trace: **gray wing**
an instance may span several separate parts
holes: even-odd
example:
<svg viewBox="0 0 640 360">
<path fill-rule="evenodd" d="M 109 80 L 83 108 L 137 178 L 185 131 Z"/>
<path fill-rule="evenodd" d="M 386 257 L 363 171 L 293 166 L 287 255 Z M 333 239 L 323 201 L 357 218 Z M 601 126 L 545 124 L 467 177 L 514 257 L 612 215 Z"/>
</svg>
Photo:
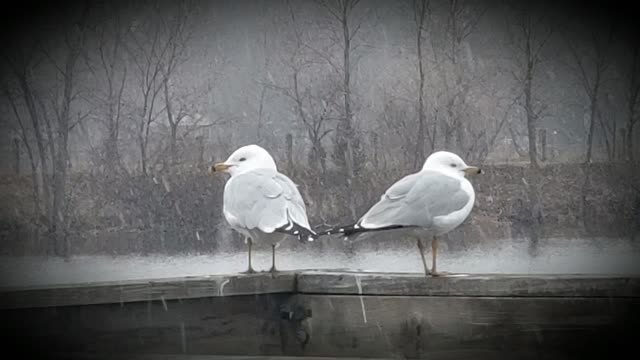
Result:
<svg viewBox="0 0 640 360">
<path fill-rule="evenodd" d="M 227 183 L 224 194 L 224 213 L 231 225 L 247 229 L 258 229 L 266 233 L 271 233 L 294 222 L 298 225 L 308 229 L 310 228 L 307 217 L 304 202 L 296 186 L 288 177 L 275 171 L 266 169 L 259 169 L 232 177 Z"/>
<path fill-rule="evenodd" d="M 455 178 L 431 171 L 425 171 L 420 173 L 409 175 L 392 185 L 381 198 L 361 219 L 358 223 L 364 228 L 377 228 L 397 225 L 404 226 L 411 226 L 430 227 L 434 217 L 442 216 L 461 209 L 467 204 L 470 199 L 469 195 L 461 188 L 461 182 Z"/>
<path fill-rule="evenodd" d="M 310 227 L 307 216 L 305 203 L 297 187 L 293 181 L 283 174 L 277 173 L 275 180 L 282 186 L 284 198 L 287 200 L 287 208 L 289 216 L 295 223 L 304 227 L 310 230 Z"/>
</svg>

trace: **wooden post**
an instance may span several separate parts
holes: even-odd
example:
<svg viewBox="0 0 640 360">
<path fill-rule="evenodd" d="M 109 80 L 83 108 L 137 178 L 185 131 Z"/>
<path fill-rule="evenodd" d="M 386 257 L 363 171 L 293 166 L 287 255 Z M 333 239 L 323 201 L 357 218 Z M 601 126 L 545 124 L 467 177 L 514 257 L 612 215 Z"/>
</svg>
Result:
<svg viewBox="0 0 640 360">
<path fill-rule="evenodd" d="M 378 151 L 379 141 L 378 134 L 374 132 L 372 134 L 371 132 L 371 137 L 373 149 L 374 159 L 374 163 L 377 168 L 379 161 L 379 157 Z"/>
<path fill-rule="evenodd" d="M 196 139 L 198 146 L 198 158 L 197 162 L 199 166 L 200 165 L 204 163 L 204 136 L 202 135 L 198 135 L 196 138 Z"/>
<path fill-rule="evenodd" d="M 627 155 L 626 151 L 627 147 L 627 141 L 626 130 L 625 128 L 621 128 L 619 129 L 620 133 L 620 135 L 621 143 L 620 141 L 621 147 L 621 148 L 619 152 L 620 156 L 618 156 L 622 159 L 629 160 L 631 159 L 627 159 Z"/>
<path fill-rule="evenodd" d="M 20 141 L 16 136 L 14 139 L 15 160 L 14 166 L 14 170 L 16 175 L 20 175 Z"/>
<path fill-rule="evenodd" d="M 541 160 L 542 161 L 546 161 L 547 159 L 547 151 L 546 153 L 547 146 L 547 133 L 546 128 L 540 128 L 542 129 L 538 129 L 538 136 L 540 140 L 541 146 L 540 152 Z"/>
<path fill-rule="evenodd" d="M 617 140 L 616 142 L 617 128 L 615 121 L 613 124 L 612 137 L 612 141 L 610 159 L 611 161 L 615 161 L 617 157 L 616 155 L 617 153 Z"/>
<path fill-rule="evenodd" d="M 288 169 L 292 169 L 293 163 L 292 157 L 293 147 L 293 139 L 292 134 L 288 133 L 287 135 L 286 133 L 286 147 L 287 163 L 287 167 Z"/>
</svg>

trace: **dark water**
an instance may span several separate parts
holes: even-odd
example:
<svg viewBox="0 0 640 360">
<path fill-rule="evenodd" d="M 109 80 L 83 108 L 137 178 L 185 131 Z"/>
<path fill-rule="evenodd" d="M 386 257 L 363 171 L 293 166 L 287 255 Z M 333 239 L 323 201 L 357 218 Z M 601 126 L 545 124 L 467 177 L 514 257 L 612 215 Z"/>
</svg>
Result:
<svg viewBox="0 0 640 360">
<path fill-rule="evenodd" d="M 530 256 L 529 243 L 525 240 L 511 240 L 495 243 L 491 246 L 477 247 L 454 252 L 449 252 L 445 244 L 441 245 L 438 255 L 438 270 L 459 273 L 503 273 L 546 274 L 550 273 L 593 274 L 640 274 L 640 246 L 628 239 L 547 239 L 540 242 L 537 256 Z M 0 257 L 0 286 L 24 286 L 175 277 L 244 272 L 247 262 L 246 253 L 220 253 L 213 255 L 176 256 L 77 256 L 68 261 L 57 258 L 31 257 Z M 404 248 L 372 251 L 355 249 L 351 254 L 314 250 L 294 252 L 283 248 L 278 250 L 276 259 L 279 270 L 329 269 L 343 269 L 382 272 L 421 272 L 423 268 L 416 248 L 408 246 Z M 271 258 L 270 249 L 260 248 L 254 252 L 253 264 L 257 271 L 269 269 Z M 427 254 L 428 265 L 432 255 Z"/>
</svg>

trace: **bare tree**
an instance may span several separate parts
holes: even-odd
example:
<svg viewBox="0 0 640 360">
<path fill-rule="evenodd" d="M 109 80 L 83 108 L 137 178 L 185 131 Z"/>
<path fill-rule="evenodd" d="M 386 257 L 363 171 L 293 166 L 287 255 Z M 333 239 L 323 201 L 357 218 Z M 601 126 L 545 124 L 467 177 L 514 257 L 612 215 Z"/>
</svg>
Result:
<svg viewBox="0 0 640 360">
<path fill-rule="evenodd" d="M 321 167 L 323 173 L 327 171 L 326 162 L 326 152 L 323 142 L 326 136 L 333 132 L 333 129 L 327 129 L 327 125 L 331 120 L 339 119 L 332 115 L 333 111 L 330 102 L 336 100 L 332 97 L 337 93 L 330 88 L 325 91 L 319 90 L 317 94 L 308 88 L 301 90 L 300 79 L 300 68 L 293 66 L 291 78 L 292 83 L 291 88 L 270 84 L 268 86 L 286 96 L 293 101 L 296 115 L 304 125 L 307 136 L 311 143 L 311 150 L 309 154 L 309 164 L 311 168 Z"/>
<path fill-rule="evenodd" d="M 22 143 L 26 149 L 31 169 L 31 174 L 30 172 L 32 186 L 33 208 L 33 214 L 38 218 L 43 217 L 43 211 L 41 207 L 40 190 L 41 186 L 39 185 L 38 170 L 38 165 L 31 145 L 31 141 L 29 137 L 28 125 L 21 115 L 16 104 L 15 95 L 9 91 L 9 86 L 5 84 L 4 89 L 4 94 L 9 103 L 18 125 L 16 132 L 19 136 Z"/>
<path fill-rule="evenodd" d="M 261 83 L 259 84 L 261 88 L 260 91 L 258 108 L 257 112 L 257 116 L 256 137 L 261 140 L 265 106 L 265 101 L 267 97 L 267 92 L 268 88 L 266 84 L 268 80 L 271 52 L 268 42 L 268 28 L 266 20 L 265 20 L 263 25 L 262 42 L 262 47 L 264 59 L 263 66 L 263 75 Z M 267 14 L 267 2 L 263 2 L 263 13 Z M 291 10 L 291 6 L 289 2 L 287 2 L 290 12 Z M 268 17 L 264 16 L 265 19 Z"/>
<path fill-rule="evenodd" d="M 344 114 L 336 129 L 334 151 L 334 160 L 338 166 L 344 169 L 349 180 L 353 179 L 359 172 L 362 166 L 363 155 L 359 137 L 355 129 L 353 122 L 353 109 L 351 79 L 351 68 L 353 45 L 353 39 L 357 34 L 363 22 L 352 24 L 353 13 L 360 0 L 321 0 L 317 2 L 330 14 L 330 16 L 340 29 L 342 34 L 341 43 L 343 52 L 342 63 L 339 65 L 332 63 L 334 67 L 342 76 L 342 89 L 344 108 Z"/>
<path fill-rule="evenodd" d="M 425 158 L 425 149 L 427 128 L 426 127 L 424 96 L 425 76 L 423 48 L 423 34 L 426 30 L 426 22 L 429 9 L 429 1 L 425 0 L 413 0 L 414 20 L 416 24 L 416 44 L 418 63 L 418 75 L 419 79 L 418 94 L 418 129 L 416 135 L 413 167 L 417 168 L 420 163 L 424 162 Z"/>
<path fill-rule="evenodd" d="M 143 104 L 138 116 L 139 116 L 138 123 L 136 127 L 136 134 L 140 156 L 140 167 L 143 174 L 147 175 L 147 148 L 151 123 L 157 119 L 159 113 L 155 112 L 156 99 L 162 88 L 161 79 L 161 61 L 155 59 L 155 52 L 164 53 L 164 51 L 158 51 L 158 35 L 156 34 L 151 42 L 141 41 L 135 42 L 142 54 L 133 54 L 132 57 L 137 67 Z M 144 52 L 144 46 L 150 44 L 150 49 Z"/>
<path fill-rule="evenodd" d="M 15 101 L 10 92 L 6 91 L 6 94 L 13 107 L 16 118 L 19 122 L 21 134 L 24 141 L 28 142 L 28 132 L 32 132 L 35 140 L 37 152 L 37 163 L 32 160 L 32 170 L 39 169 L 39 175 L 37 178 L 35 191 L 41 188 L 42 194 L 36 197 L 41 200 L 44 205 L 41 209 L 43 212 L 41 219 L 45 219 L 48 227 L 52 222 L 51 200 L 50 186 L 51 168 L 48 162 L 46 143 L 41 116 L 37 107 L 35 90 L 32 85 L 32 75 L 33 69 L 37 67 L 41 61 L 42 55 L 37 49 L 37 45 L 35 42 L 27 48 L 20 48 L 16 49 L 12 58 L 9 54 L 5 53 L 3 57 L 16 81 L 18 85 L 19 94 L 15 95 L 21 97 L 28 113 L 31 127 L 30 131 L 27 130 L 27 125 L 21 120 Z"/>
<path fill-rule="evenodd" d="M 148 149 L 151 126 L 164 111 L 167 115 L 169 123 L 175 123 L 175 118 L 169 102 L 172 100 L 165 95 L 165 107 L 158 109 L 159 97 L 178 66 L 184 61 L 185 50 L 191 34 L 188 28 L 189 9 L 186 2 L 180 2 L 170 9 L 174 13 L 167 15 L 168 9 L 152 8 L 152 15 L 143 24 L 137 25 L 131 30 L 130 43 L 126 46 L 137 71 L 140 93 L 142 97 L 142 106 L 139 110 L 138 123 L 136 129 L 136 134 L 140 156 L 140 165 L 142 173 L 146 176 L 148 169 Z"/>
<path fill-rule="evenodd" d="M 610 64 L 609 50 L 613 39 L 613 28 L 611 25 L 604 37 L 601 37 L 598 31 L 592 31 L 585 51 L 580 51 L 572 41 L 567 40 L 566 42 L 571 54 L 572 58 L 575 63 L 575 69 L 583 89 L 587 97 L 589 106 L 589 123 L 587 134 L 585 161 L 585 171 L 584 180 L 581 197 L 582 215 L 583 224 L 586 228 L 588 220 L 588 206 L 587 195 L 591 186 L 591 173 L 590 169 L 592 160 L 596 118 L 600 114 L 599 107 L 599 100 L 602 93 L 602 88 L 605 81 L 605 72 Z M 608 140 L 607 128 L 602 122 L 602 117 L 600 115 L 600 120 L 607 147 L 609 147 Z"/>
<path fill-rule="evenodd" d="M 591 40 L 586 52 L 581 52 L 574 44 L 575 40 L 567 40 L 566 43 L 572 57 L 575 62 L 576 72 L 587 97 L 589 105 L 589 124 L 587 135 L 585 163 L 591 163 L 595 125 L 597 116 L 599 111 L 598 106 L 599 97 L 601 96 L 603 82 L 605 81 L 604 74 L 610 63 L 609 48 L 612 41 L 613 33 L 613 29 L 611 26 L 605 37 L 600 37 L 599 32 L 595 30 L 591 32 Z M 604 135 L 607 136 L 605 127 L 605 131 Z"/>
<path fill-rule="evenodd" d="M 182 142 L 191 134 L 207 128 L 222 124 L 234 118 L 233 116 L 226 116 L 217 114 L 204 116 L 201 105 L 199 105 L 207 94 L 204 90 L 196 86 L 190 88 L 187 86 L 180 87 L 177 85 L 171 87 L 169 79 L 163 83 L 165 107 L 169 128 L 168 145 L 160 151 L 154 165 L 162 162 L 165 166 L 168 159 L 171 164 L 175 164 L 179 160 L 180 150 L 178 146 L 179 140 Z M 173 91 L 169 90 L 173 87 Z M 168 157 L 164 155 L 168 153 Z"/>
<path fill-rule="evenodd" d="M 488 127 L 480 131 L 478 135 L 474 137 L 475 141 L 468 149 L 465 154 L 465 158 L 473 158 L 472 153 L 477 153 L 476 161 L 483 162 L 494 147 L 498 137 L 505 127 L 505 126 L 509 127 L 508 119 L 510 119 L 512 110 L 520 99 L 521 95 L 511 98 L 506 98 L 495 96 L 496 100 L 496 104 L 493 108 L 495 113 L 497 113 L 503 109 L 502 115 L 499 120 L 493 128 Z M 503 100 L 507 100 L 506 106 L 500 106 L 500 104 Z M 519 148 L 516 144 L 516 149 L 519 150 Z M 498 116 L 491 116 L 492 118 Z"/>
<path fill-rule="evenodd" d="M 542 60 L 542 51 L 553 33 L 553 29 L 548 22 L 547 16 L 543 13 L 538 13 L 525 8 L 517 8 L 509 15 L 513 15 L 513 21 L 508 21 L 508 29 L 512 44 L 516 52 L 514 60 L 515 69 L 511 72 L 519 87 L 519 91 L 524 95 L 520 105 L 524 108 L 526 120 L 527 135 L 529 142 L 528 149 L 531 168 L 539 169 L 537 150 L 537 121 L 546 107 L 539 104 L 534 93 L 534 82 L 537 70 Z"/>
<path fill-rule="evenodd" d="M 634 141 L 633 133 L 634 127 L 640 118 L 640 44 L 636 43 L 634 48 L 629 71 L 630 72 L 629 83 L 626 93 L 627 113 L 627 119 L 626 123 L 624 144 L 625 150 L 625 156 L 628 161 L 632 161 L 636 160 L 633 153 L 634 146 L 633 139 Z"/>
<path fill-rule="evenodd" d="M 385 150 L 381 152 L 380 156 L 384 160 L 388 156 L 393 156 L 395 166 L 394 170 L 405 170 L 413 167 L 415 162 L 414 144 L 405 140 L 415 134 L 415 123 L 411 121 L 410 110 L 414 103 L 413 99 L 404 99 L 385 94 L 382 100 L 384 105 L 382 111 L 378 116 L 378 122 L 381 128 L 379 132 L 384 135 L 381 140 L 384 144 Z M 390 170 L 385 168 L 385 171 Z M 374 151 L 378 150 L 374 148 Z"/>
<path fill-rule="evenodd" d="M 120 156 L 118 147 L 123 100 L 123 95 L 127 78 L 127 65 L 123 57 L 124 40 L 128 34 L 128 30 L 121 21 L 120 12 L 116 4 L 107 6 L 108 14 L 107 19 L 93 28 L 93 34 L 97 39 L 97 48 L 92 57 L 88 51 L 84 51 L 84 59 L 96 82 L 106 82 L 106 88 L 103 92 L 97 89 L 94 97 L 98 107 L 104 109 L 104 114 L 97 119 L 106 126 L 106 137 L 103 142 L 102 154 L 106 172 L 117 172 L 120 167 Z"/>
<path fill-rule="evenodd" d="M 549 18 L 542 10 L 525 6 L 518 7 L 513 3 L 512 10 L 508 13 L 507 26 L 507 32 L 510 38 L 514 53 L 513 63 L 515 67 L 511 73 L 515 81 L 520 97 L 519 105 L 524 111 L 528 142 L 528 152 L 530 165 L 529 182 L 523 178 L 528 199 L 528 217 L 532 220 L 529 224 L 530 250 L 532 254 L 536 254 L 540 235 L 540 226 L 543 221 L 543 207 L 540 192 L 540 166 L 538 162 L 537 137 L 537 124 L 547 107 L 537 97 L 535 93 L 536 88 L 534 83 L 538 69 L 542 61 L 542 53 L 554 31 Z"/>
<path fill-rule="evenodd" d="M 19 86 L 21 97 L 31 120 L 31 129 L 28 131 L 14 96 L 9 91 L 5 92 L 11 105 L 29 153 L 31 153 L 28 134 L 32 130 L 38 151 L 39 159 L 37 166 L 33 155 L 30 155 L 33 180 L 37 167 L 40 171 L 39 185 L 34 187 L 34 200 L 44 202 L 43 209 L 49 236 L 49 250 L 60 256 L 68 256 L 68 248 L 66 240 L 68 223 L 67 188 L 67 172 L 69 164 L 69 134 L 73 127 L 87 116 L 78 116 L 77 121 L 72 121 L 72 104 L 78 97 L 76 86 L 77 64 L 85 44 L 86 24 L 89 8 L 85 6 L 80 15 L 73 17 L 73 22 L 62 24 L 62 46 L 57 57 L 52 56 L 47 44 L 35 43 L 27 51 L 29 58 L 19 57 L 25 53 L 20 53 L 16 59 L 5 57 Z M 37 91 L 31 73 L 46 60 L 48 67 L 55 70 L 56 79 L 49 85 L 49 91 Z M 41 198 L 37 193 L 39 189 L 43 189 Z M 61 57 L 62 65 L 56 62 Z M 35 62 L 30 58 L 40 59 Z"/>
<path fill-rule="evenodd" d="M 288 3 L 289 16 L 291 20 L 294 37 L 291 43 L 290 53 L 283 62 L 289 72 L 287 84 L 277 84 L 269 72 L 264 86 L 274 90 L 285 96 L 293 102 L 293 113 L 302 122 L 308 138 L 311 143 L 311 150 L 308 157 L 310 166 L 314 169 L 320 167 L 323 173 L 327 171 L 326 160 L 327 153 L 323 141 L 334 129 L 328 129 L 329 121 L 338 120 L 337 103 L 340 92 L 340 87 L 335 85 L 332 78 L 320 80 L 321 87 L 312 85 L 314 79 L 313 70 L 322 67 L 323 59 L 318 60 L 316 51 L 308 46 L 297 20 L 293 7 Z"/>
<path fill-rule="evenodd" d="M 449 0 L 442 3 L 443 8 L 437 8 L 434 3 L 430 23 L 430 42 L 437 85 L 432 86 L 433 110 L 437 110 L 438 122 L 437 126 L 441 129 L 440 136 L 444 139 L 442 146 L 446 149 L 464 151 L 466 146 L 467 130 L 465 126 L 460 126 L 467 116 L 471 105 L 467 98 L 474 88 L 482 84 L 484 74 L 474 70 L 474 62 L 470 52 L 466 51 L 467 38 L 474 32 L 487 9 L 485 5 L 472 2 L 466 2 L 455 0 Z M 444 16 L 435 16 L 442 11 Z M 437 18 L 444 19 L 438 22 Z"/>
<path fill-rule="evenodd" d="M 56 254 L 68 256 L 67 229 L 67 206 L 66 202 L 67 196 L 66 192 L 68 161 L 69 160 L 68 145 L 69 132 L 72 126 L 71 119 L 71 105 L 76 96 L 75 91 L 75 75 L 77 71 L 77 64 L 85 45 L 87 15 L 89 10 L 86 6 L 79 21 L 66 33 L 65 40 L 67 51 L 64 61 L 64 68 L 60 69 L 63 80 L 63 93 L 61 98 L 54 104 L 58 122 L 57 127 L 57 143 L 53 176 L 53 204 L 52 208 L 53 216 L 52 231 L 55 235 L 56 243 Z"/>
</svg>

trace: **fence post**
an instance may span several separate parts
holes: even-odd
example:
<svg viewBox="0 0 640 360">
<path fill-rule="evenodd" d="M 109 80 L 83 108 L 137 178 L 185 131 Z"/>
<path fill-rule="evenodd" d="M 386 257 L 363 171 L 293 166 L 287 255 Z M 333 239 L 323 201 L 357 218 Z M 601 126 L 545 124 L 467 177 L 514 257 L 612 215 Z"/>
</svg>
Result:
<svg viewBox="0 0 640 360">
<path fill-rule="evenodd" d="M 14 141 L 15 160 L 14 167 L 15 173 L 16 175 L 20 175 L 20 140 L 16 137 L 15 136 Z"/>
<path fill-rule="evenodd" d="M 293 139 L 292 134 L 288 133 L 286 135 L 286 148 L 287 164 L 287 168 L 292 170 L 293 166 L 293 159 L 292 161 L 293 155 Z"/>
<path fill-rule="evenodd" d="M 540 148 L 541 161 L 546 161 L 547 159 L 547 133 L 546 128 L 542 128 L 538 130 L 538 138 L 540 139 L 540 143 L 541 149 Z"/>
<path fill-rule="evenodd" d="M 621 142 L 620 140 L 621 148 L 619 152 L 618 151 L 619 157 L 619 158 L 629 160 L 631 159 L 627 159 L 627 144 L 626 129 L 624 128 L 619 128 L 620 136 Z"/>
</svg>

